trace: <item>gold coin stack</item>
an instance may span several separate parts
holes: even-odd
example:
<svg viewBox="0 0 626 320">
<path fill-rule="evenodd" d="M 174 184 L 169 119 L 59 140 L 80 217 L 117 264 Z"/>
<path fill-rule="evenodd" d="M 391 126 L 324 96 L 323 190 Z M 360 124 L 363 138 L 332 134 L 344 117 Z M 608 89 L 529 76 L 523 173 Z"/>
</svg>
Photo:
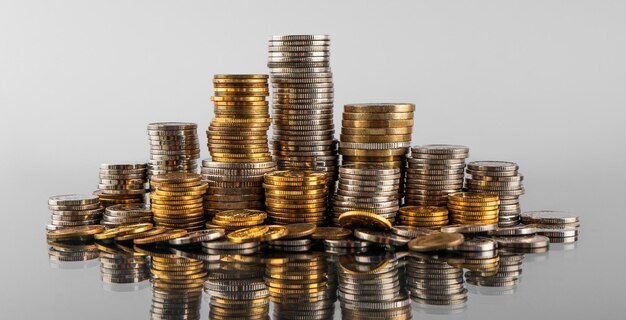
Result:
<svg viewBox="0 0 626 320">
<path fill-rule="evenodd" d="M 206 228 L 223 228 L 228 232 L 240 229 L 263 224 L 267 217 L 267 213 L 259 210 L 241 209 L 229 210 L 221 211 L 215 214 L 210 222 L 206 224 Z"/>
<path fill-rule="evenodd" d="M 177 257 L 173 255 L 164 254 L 162 255 L 152 255 L 151 271 L 153 292 L 153 298 L 151 310 L 152 319 L 169 319 L 176 315 L 185 315 L 185 319 L 200 319 L 200 310 L 202 299 L 202 287 L 207 275 L 202 261 L 193 259 Z"/>
<path fill-rule="evenodd" d="M 154 190 L 150 195 L 154 221 L 157 226 L 190 230 L 195 230 L 202 229 L 204 225 L 203 196 L 206 192 L 207 188 L 207 184 L 202 182 L 200 174 L 188 173 L 170 173 L 163 175 L 153 176 L 151 180 Z"/>
<path fill-rule="evenodd" d="M 99 198 L 100 202 L 105 208 L 116 204 L 143 203 L 145 199 L 147 178 L 147 164 L 101 164 L 100 166 L 98 190 L 93 193 Z"/>
<path fill-rule="evenodd" d="M 328 285 L 328 266 L 324 256 L 320 254 L 303 254 L 299 255 L 286 255 L 272 259 L 268 259 L 265 269 L 265 282 L 270 294 L 270 300 L 274 302 L 273 319 L 303 319 L 311 316 L 311 310 L 315 310 L 315 318 L 322 319 L 328 319 L 332 318 L 334 311 L 335 292 Z"/>
<path fill-rule="evenodd" d="M 216 162 L 208 160 L 203 160 L 201 172 L 203 180 L 207 182 L 209 186 L 207 193 L 204 197 L 204 208 L 207 219 L 211 219 L 215 213 L 225 210 L 242 209 L 257 209 L 261 210 L 265 208 L 264 199 L 263 178 L 264 174 L 276 170 L 275 162 L 239 163 Z"/>
<path fill-rule="evenodd" d="M 271 223 L 284 224 L 306 222 L 314 223 L 318 225 L 324 224 L 327 202 L 327 175 L 322 172 L 306 170 L 282 170 L 269 173 L 264 176 L 264 186 L 266 194 L 266 202 L 268 217 Z"/>
<path fill-rule="evenodd" d="M 225 74 L 214 76 L 214 94 L 211 98 L 215 105 L 215 116 L 207 130 L 208 147 L 213 161 L 218 162 L 252 163 L 261 162 L 267 162 L 272 161 L 268 146 L 267 131 L 271 122 L 268 103 L 265 98 L 269 95 L 268 80 L 268 75 L 260 74 Z"/>
<path fill-rule="evenodd" d="M 339 152 L 342 156 L 342 165 L 349 164 L 378 164 L 401 169 L 401 181 L 403 181 L 406 173 L 406 155 L 410 145 L 413 123 L 413 113 L 416 105 L 408 103 L 373 103 L 371 104 L 348 104 L 344 106 Z M 402 201 L 404 183 L 400 183 L 399 201 Z"/>
<path fill-rule="evenodd" d="M 449 223 L 448 214 L 448 210 L 446 207 L 428 206 L 407 206 L 399 208 L 398 221 L 401 226 L 402 225 L 432 229 L 438 229 L 448 224 Z"/>
<path fill-rule="evenodd" d="M 498 224 L 498 209 L 500 203 L 497 195 L 483 193 L 463 192 L 459 192 L 448 195 L 448 208 L 450 215 L 451 222 L 455 224 Z"/>
</svg>

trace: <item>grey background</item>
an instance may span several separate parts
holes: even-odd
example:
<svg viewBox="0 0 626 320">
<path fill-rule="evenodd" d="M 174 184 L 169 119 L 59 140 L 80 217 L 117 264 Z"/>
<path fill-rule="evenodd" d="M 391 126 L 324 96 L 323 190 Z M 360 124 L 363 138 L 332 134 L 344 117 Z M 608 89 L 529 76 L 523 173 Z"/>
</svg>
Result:
<svg viewBox="0 0 626 320">
<path fill-rule="evenodd" d="M 108 162 L 144 161 L 148 156 L 145 125 L 154 121 L 193 121 L 199 124 L 203 158 L 208 156 L 203 132 L 212 117 L 211 80 L 214 73 L 265 73 L 267 39 L 274 34 L 328 33 L 332 35 L 332 63 L 336 92 L 336 120 L 340 119 L 343 104 L 353 102 L 412 102 L 417 105 L 413 144 L 438 143 L 464 144 L 471 147 L 471 160 L 509 160 L 518 162 L 524 175 L 527 194 L 522 197 L 522 209 L 560 209 L 580 213 L 584 225 L 576 250 L 552 250 L 550 254 L 526 259 L 523 281 L 515 295 L 494 297 L 471 294 L 468 310 L 454 317 L 464 319 L 490 318 L 525 319 L 531 318 L 608 319 L 620 318 L 624 293 L 623 265 L 624 187 L 626 151 L 624 117 L 626 73 L 626 1 L 525 0 L 455 1 L 0 1 L 0 115 L 2 220 L 0 224 L 3 258 L 0 267 L 0 309 L 4 318 L 101 319 L 147 319 L 151 293 L 147 289 L 130 293 L 112 293 L 102 289 L 97 265 L 77 271 L 51 268 L 47 259 L 44 227 L 49 217 L 45 201 L 50 194 L 89 193 L 96 188 L 98 164 Z"/>
</svg>

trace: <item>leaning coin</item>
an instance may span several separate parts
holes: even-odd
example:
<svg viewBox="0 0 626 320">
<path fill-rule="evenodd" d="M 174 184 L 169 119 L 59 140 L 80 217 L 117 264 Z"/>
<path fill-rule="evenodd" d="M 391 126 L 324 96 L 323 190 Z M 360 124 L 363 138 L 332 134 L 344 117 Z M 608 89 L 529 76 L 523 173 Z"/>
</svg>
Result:
<svg viewBox="0 0 626 320">
<path fill-rule="evenodd" d="M 392 226 L 390 221 L 374 213 L 363 211 L 348 211 L 341 214 L 338 219 L 339 223 L 342 227 L 353 228 L 365 228 L 377 230 L 389 230 Z"/>
<path fill-rule="evenodd" d="M 134 243 L 139 245 L 148 244 L 167 241 L 173 239 L 185 236 L 187 233 L 187 231 L 183 229 L 170 229 L 163 233 L 147 237 L 142 238 L 134 239 Z"/>
<path fill-rule="evenodd" d="M 225 229 L 219 228 L 213 228 L 215 229 L 200 230 L 189 233 L 185 236 L 178 238 L 169 240 L 169 244 L 174 245 L 183 245 L 192 244 L 200 242 L 211 241 L 220 238 L 225 235 Z"/>
<path fill-rule="evenodd" d="M 312 223 L 293 223 L 291 224 L 287 224 L 286 226 L 288 230 L 288 234 L 283 239 L 293 239 L 302 238 L 311 235 L 316 232 L 317 226 Z"/>
<path fill-rule="evenodd" d="M 425 252 L 450 248 L 456 247 L 464 243 L 464 238 L 463 234 L 459 233 L 446 233 L 442 232 L 429 235 L 421 236 L 415 238 L 408 243 L 408 246 L 410 250 L 421 252 Z"/>
<path fill-rule="evenodd" d="M 388 245 L 400 246 L 404 246 L 409 242 L 410 238 L 403 237 L 396 234 L 390 232 L 370 230 L 371 229 L 359 229 L 354 230 L 354 236 L 359 239 L 371 242 Z"/>
<path fill-rule="evenodd" d="M 427 235 L 439 232 L 439 231 L 427 229 L 428 228 L 423 228 L 411 226 L 403 226 L 400 225 L 392 227 L 391 232 L 400 236 L 410 238 L 414 238 L 418 236 Z"/>
<path fill-rule="evenodd" d="M 477 233 L 491 231 L 497 229 L 497 223 L 495 224 L 458 224 L 448 225 L 441 228 L 441 232 L 448 233 Z"/>
</svg>

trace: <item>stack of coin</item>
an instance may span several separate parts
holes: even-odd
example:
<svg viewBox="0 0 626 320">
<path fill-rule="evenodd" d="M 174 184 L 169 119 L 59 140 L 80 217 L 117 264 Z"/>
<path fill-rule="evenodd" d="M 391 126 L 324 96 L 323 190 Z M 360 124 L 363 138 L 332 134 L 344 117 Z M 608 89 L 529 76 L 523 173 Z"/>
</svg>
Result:
<svg viewBox="0 0 626 320">
<path fill-rule="evenodd" d="M 329 290 L 327 275 L 327 262 L 324 255 L 315 253 L 306 254 L 282 255 L 268 260 L 265 269 L 265 282 L 270 293 L 270 299 L 274 304 L 273 319 L 301 319 L 308 318 L 314 315 L 314 319 L 331 319 L 334 312 L 334 301 L 337 295 Z"/>
<path fill-rule="evenodd" d="M 148 256 L 137 252 L 127 252 L 121 249 L 117 245 L 110 243 L 96 243 L 97 246 L 100 251 L 99 257 L 100 257 L 101 276 L 103 283 L 114 283 L 118 284 L 127 283 L 137 283 L 150 279 L 150 272 Z"/>
<path fill-rule="evenodd" d="M 407 258 L 406 271 L 407 283 L 412 300 L 419 304 L 434 305 L 455 305 L 464 304 L 467 300 L 467 290 L 464 285 L 463 270 L 462 268 L 452 266 L 445 260 L 433 255 L 412 252 Z"/>
<path fill-rule="evenodd" d="M 464 146 L 457 145 L 435 144 L 430 145 L 416 146 L 411 147 L 411 158 L 408 159 L 408 170 L 406 179 L 405 200 L 406 204 L 413 205 L 440 206 L 446 206 L 448 194 L 462 191 L 464 179 L 465 160 L 469 155 L 469 148 Z"/>
<path fill-rule="evenodd" d="M 263 280 L 263 265 L 258 256 L 245 256 L 225 254 L 217 255 L 212 259 L 216 260 L 209 265 L 209 275 L 207 280 L 204 284 L 204 291 L 209 297 L 209 319 L 268 319 L 269 307 L 269 293 Z"/>
<path fill-rule="evenodd" d="M 339 152 L 342 156 L 342 165 L 364 163 L 385 165 L 390 168 L 399 168 L 401 172 L 401 181 L 404 181 L 406 166 L 406 154 L 410 145 L 413 123 L 413 113 L 416 105 L 408 103 L 379 103 L 377 104 L 347 104 L 344 108 Z M 400 185 L 399 200 L 403 197 L 404 182 Z"/>
<path fill-rule="evenodd" d="M 102 222 L 101 223 L 107 227 L 112 227 L 148 222 L 146 223 L 152 222 L 152 210 L 143 203 L 130 203 L 128 204 L 119 204 L 110 206 L 105 209 Z"/>
<path fill-rule="evenodd" d="M 327 175 L 322 172 L 307 170 L 281 170 L 265 174 L 264 179 L 264 184 L 268 217 L 269 221 L 276 224 L 282 224 L 306 222 L 314 223 L 320 225 L 324 223 L 327 203 Z"/>
<path fill-rule="evenodd" d="M 476 271 L 467 271 L 465 274 L 466 283 L 476 286 L 491 287 L 514 287 L 519 283 L 522 271 L 522 263 L 524 256 L 523 254 L 501 252 L 498 253 L 499 261 L 496 267 L 496 272 L 491 274 L 485 275 L 484 272 Z"/>
<path fill-rule="evenodd" d="M 269 95 L 269 90 L 267 80 L 269 76 L 262 74 L 240 74 L 232 75 L 224 74 L 214 76 L 214 95 L 211 99 L 215 102 L 215 116 L 207 130 L 208 146 L 213 161 L 220 162 L 251 163 L 272 161 L 268 146 L 267 131 L 271 122 L 268 104 L 265 97 Z"/>
<path fill-rule="evenodd" d="M 202 250 L 206 253 L 213 255 L 250 255 L 255 254 L 259 252 L 261 248 L 261 242 L 256 242 L 236 243 L 226 239 L 222 239 L 216 241 L 202 242 Z"/>
<path fill-rule="evenodd" d="M 521 216 L 522 221 L 526 224 L 533 224 L 538 230 L 538 234 L 548 237 L 551 243 L 572 243 L 578 240 L 580 221 L 579 216 L 575 214 L 566 212 L 547 210 L 543 210 L 539 211 L 532 211 L 524 212 Z"/>
<path fill-rule="evenodd" d="M 398 220 L 399 225 L 428 228 L 426 229 L 439 229 L 443 226 L 447 225 L 449 221 L 448 216 L 448 211 L 446 207 L 436 206 L 405 206 L 399 209 Z"/>
<path fill-rule="evenodd" d="M 410 301 L 406 295 L 401 289 L 399 263 L 397 259 L 375 259 L 384 257 L 374 256 L 342 255 L 339 260 L 338 270 L 339 290 L 339 298 L 343 319 L 411 319 Z"/>
<path fill-rule="evenodd" d="M 93 237 L 90 239 L 78 237 L 79 238 L 48 240 L 49 249 L 48 250 L 49 261 L 52 263 L 59 263 L 70 262 L 87 261 L 97 259 L 99 256 L 99 252 L 93 240 Z"/>
<path fill-rule="evenodd" d="M 499 210 L 499 226 L 513 226 L 519 223 L 520 208 L 519 203 L 519 197 L 524 194 L 524 189 L 522 185 L 523 177 L 518 171 L 518 166 L 516 163 L 503 161 L 475 161 L 469 163 L 467 167 L 467 173 L 472 176 L 466 179 L 466 187 L 469 191 L 478 192 L 486 192 L 498 195 L 500 201 Z"/>
<path fill-rule="evenodd" d="M 463 244 L 454 248 L 452 252 L 457 256 L 448 260 L 448 263 L 456 267 L 458 267 L 471 270 L 486 276 L 495 274 L 498 269 L 500 259 L 497 250 L 497 242 L 490 238 L 479 236 L 469 236 L 466 234 Z"/>
<path fill-rule="evenodd" d="M 193 259 L 177 257 L 170 254 L 153 255 L 151 269 L 153 293 L 153 298 L 151 310 L 152 319 L 170 319 L 174 318 L 195 319 L 200 319 L 200 310 L 202 299 L 202 286 L 206 278 L 206 272 L 202 261 Z"/>
<path fill-rule="evenodd" d="M 493 194 L 470 192 L 458 192 L 448 195 L 448 209 L 450 213 L 450 218 L 452 223 L 465 225 L 468 224 L 498 224 L 498 213 L 499 203 L 498 196 Z"/>
<path fill-rule="evenodd" d="M 229 210 L 221 211 L 215 214 L 212 219 L 211 222 L 207 223 L 207 228 L 214 227 L 224 228 L 227 231 L 231 231 L 239 229 L 263 224 L 267 216 L 266 212 L 258 210 L 246 209 L 237 209 L 235 210 Z"/>
<path fill-rule="evenodd" d="M 154 222 L 158 226 L 191 230 L 195 230 L 204 228 L 203 196 L 207 189 L 207 184 L 202 182 L 200 174 L 190 173 L 168 173 L 168 174 L 153 176 L 150 183 L 154 186 L 154 191 L 150 196 Z"/>
<path fill-rule="evenodd" d="M 280 170 L 318 170 L 326 173 L 330 194 L 334 193 L 334 184 L 337 178 L 338 157 L 337 152 L 337 144 L 334 138 L 333 108 L 334 98 L 333 82 L 329 59 L 330 51 L 330 37 L 326 35 L 285 35 L 281 36 L 273 36 L 269 42 L 269 58 L 268 65 L 270 69 L 273 92 L 272 118 L 273 122 L 272 152 Z"/>
<path fill-rule="evenodd" d="M 149 176 L 156 175 L 160 175 L 173 172 L 189 172 L 193 173 L 197 172 L 197 161 L 200 153 L 197 132 L 197 125 L 193 123 L 164 122 L 162 123 L 152 123 L 147 126 L 150 144 L 150 151 L 151 157 L 148 164 L 148 172 Z"/>
<path fill-rule="evenodd" d="M 395 215 L 399 208 L 398 196 L 400 187 L 401 171 L 399 168 L 392 168 L 381 165 L 369 164 L 343 164 L 339 170 L 339 179 L 337 192 L 333 200 L 334 224 L 338 225 L 337 219 L 342 213 L 355 210 L 373 212 L 387 219 L 392 223 L 395 219 Z"/>
<path fill-rule="evenodd" d="M 100 167 L 98 190 L 93 193 L 99 197 L 101 203 L 105 208 L 109 206 L 117 204 L 136 203 L 143 203 L 145 199 L 147 178 L 146 172 L 147 164 L 101 164 Z"/>
<path fill-rule="evenodd" d="M 265 208 L 264 199 L 263 178 L 264 174 L 275 170 L 275 162 L 261 162 L 255 163 L 215 162 L 208 160 L 203 160 L 202 165 L 201 172 L 203 180 L 209 184 L 209 188 L 204 198 L 204 207 L 207 218 L 211 218 L 215 213 L 223 210 L 240 209 L 257 209 L 261 210 Z"/>
<path fill-rule="evenodd" d="M 66 195 L 53 196 L 48 199 L 48 206 L 51 211 L 51 223 L 47 225 L 47 230 L 54 230 L 67 227 L 99 224 L 104 210 L 97 196 L 89 195 L 70 194 Z"/>
</svg>

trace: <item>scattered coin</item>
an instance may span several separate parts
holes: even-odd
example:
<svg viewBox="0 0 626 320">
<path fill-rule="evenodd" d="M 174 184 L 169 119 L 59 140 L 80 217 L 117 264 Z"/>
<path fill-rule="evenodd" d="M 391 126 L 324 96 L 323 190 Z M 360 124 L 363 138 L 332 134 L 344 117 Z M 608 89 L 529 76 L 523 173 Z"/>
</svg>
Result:
<svg viewBox="0 0 626 320">
<path fill-rule="evenodd" d="M 439 250 L 448 248 L 452 248 L 458 246 L 462 244 L 464 240 L 463 234 L 459 233 L 437 233 L 429 235 L 420 236 L 413 239 L 409 241 L 408 246 L 410 250 L 421 252 L 425 252 Z"/>
<path fill-rule="evenodd" d="M 351 228 L 362 228 L 378 230 L 390 230 L 392 226 L 388 219 L 383 218 L 376 214 L 370 212 L 362 211 L 348 211 L 341 214 L 338 219 L 339 223 L 342 227 Z"/>
<path fill-rule="evenodd" d="M 99 225 L 85 225 L 83 226 L 78 226 L 62 228 L 62 229 L 48 231 L 47 236 L 48 239 L 53 239 L 72 238 L 77 237 L 88 236 L 100 233 L 104 231 L 104 227 Z"/>
</svg>

